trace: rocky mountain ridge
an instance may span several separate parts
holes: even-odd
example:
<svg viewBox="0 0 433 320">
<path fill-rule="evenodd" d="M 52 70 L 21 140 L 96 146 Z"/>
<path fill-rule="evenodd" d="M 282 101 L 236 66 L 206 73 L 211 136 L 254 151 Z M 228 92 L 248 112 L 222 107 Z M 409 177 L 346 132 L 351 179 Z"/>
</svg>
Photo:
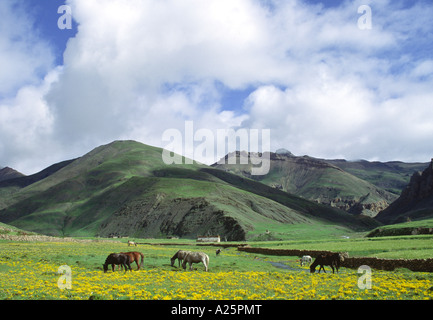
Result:
<svg viewBox="0 0 433 320">
<path fill-rule="evenodd" d="M 269 153 L 270 165 L 270 172 L 264 176 L 251 176 L 251 165 L 240 164 L 239 158 L 235 161 L 238 165 L 222 164 L 213 164 L 214 167 L 259 181 L 270 186 L 315 202 L 340 209 L 353 214 L 360 214 L 373 217 L 395 200 L 398 196 L 350 173 L 330 161 L 306 156 L 296 156 L 286 150 L 282 150 L 277 153 Z M 225 157 L 225 163 L 229 163 L 227 159 L 248 155 L 244 152 L 232 152 Z"/>
<path fill-rule="evenodd" d="M 384 223 L 394 223 L 403 222 L 409 219 L 413 219 L 424 218 L 429 216 L 433 216 L 433 158 L 430 164 L 424 171 L 415 172 L 412 176 L 408 185 L 402 192 L 399 198 L 377 216 L 378 220 Z"/>
</svg>

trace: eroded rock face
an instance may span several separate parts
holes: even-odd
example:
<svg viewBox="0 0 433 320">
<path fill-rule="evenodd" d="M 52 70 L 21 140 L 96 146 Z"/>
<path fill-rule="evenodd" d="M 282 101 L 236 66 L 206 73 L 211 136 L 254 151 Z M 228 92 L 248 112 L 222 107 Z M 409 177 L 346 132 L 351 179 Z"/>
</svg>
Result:
<svg viewBox="0 0 433 320">
<path fill-rule="evenodd" d="M 385 200 L 381 200 L 374 202 L 363 202 L 363 199 L 348 199 L 337 198 L 330 200 L 326 201 L 326 202 L 322 200 L 320 203 L 331 206 L 331 207 L 335 207 L 353 214 L 369 216 L 374 217 L 381 211 L 387 208 L 390 204 Z"/>
<path fill-rule="evenodd" d="M 296 195 L 308 200 L 343 210 L 353 214 L 374 217 L 381 211 L 388 207 L 398 196 L 376 186 L 345 171 L 339 167 L 327 161 L 307 156 L 298 157 L 286 150 L 279 150 L 279 152 L 269 154 L 270 158 L 270 174 L 263 176 L 252 176 L 250 165 L 240 165 L 240 156 L 246 157 L 250 154 L 243 152 L 234 152 L 227 155 L 224 163 L 228 163 L 228 158 L 238 165 L 214 164 L 217 168 L 260 181 L 276 189 Z"/>
<path fill-rule="evenodd" d="M 121 236 L 128 234 L 138 237 L 157 237 L 163 235 L 171 235 L 181 237 L 195 237 L 206 234 L 219 235 L 230 241 L 241 241 L 245 240 L 246 232 L 238 222 L 213 206 L 205 198 L 186 198 L 166 199 L 164 195 L 159 194 L 154 197 L 146 200 L 138 200 L 128 204 L 120 209 L 106 222 L 101 226 L 99 236 L 106 236 L 114 234 Z"/>
<path fill-rule="evenodd" d="M 414 218 L 433 214 L 433 158 L 431 164 L 422 172 L 418 172 L 414 173 L 407 187 L 402 192 L 399 198 L 386 209 L 379 213 L 377 219 L 382 222 L 388 223 L 393 222 L 402 222 L 408 218 Z"/>
<path fill-rule="evenodd" d="M 401 201 L 407 202 L 408 203 L 417 200 L 421 200 L 433 196 L 433 159 L 432 162 L 428 168 L 422 172 L 416 172 L 412 177 L 408 186 L 402 193 L 400 197 Z"/>
</svg>

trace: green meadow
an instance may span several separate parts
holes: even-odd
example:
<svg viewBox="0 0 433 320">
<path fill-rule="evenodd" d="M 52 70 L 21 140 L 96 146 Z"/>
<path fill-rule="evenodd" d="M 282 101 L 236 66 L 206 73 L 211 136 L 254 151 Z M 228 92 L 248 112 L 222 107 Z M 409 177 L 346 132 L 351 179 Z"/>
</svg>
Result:
<svg viewBox="0 0 433 320">
<path fill-rule="evenodd" d="M 140 244 L 136 247 L 129 247 L 124 239 L 116 241 L 105 239 L 90 239 L 72 242 L 63 242 L 60 238 L 58 242 L 0 241 L 0 299 L 23 300 L 185 300 L 382 300 L 421 300 L 433 298 L 433 274 L 400 269 L 393 271 L 372 270 L 370 287 L 362 288 L 362 275 L 355 269 L 341 268 L 339 273 L 331 274 L 328 266 L 327 273 L 310 274 L 307 266 L 300 266 L 299 257 L 291 256 L 272 256 L 239 252 L 236 247 L 225 248 L 217 257 L 214 246 L 198 246 L 195 241 L 182 239 L 133 239 Z M 350 256 L 374 256 L 390 258 L 412 258 L 431 257 L 433 252 L 433 236 L 411 236 L 387 237 L 368 239 L 358 234 L 358 238 L 336 238 L 284 241 L 264 241 L 250 242 L 250 246 L 343 251 L 348 251 Z M 106 257 L 110 252 L 139 251 L 144 254 L 144 263 L 139 271 L 133 262 L 131 272 L 117 270 L 104 273 L 102 267 Z M 193 271 L 181 269 L 176 261 L 173 267 L 170 263 L 170 259 L 178 249 L 206 252 L 210 256 L 209 272 L 205 272 L 202 264 L 193 264 Z M 58 273 L 61 266 L 70 266 L 71 287 L 67 288 L 65 274 Z"/>
</svg>

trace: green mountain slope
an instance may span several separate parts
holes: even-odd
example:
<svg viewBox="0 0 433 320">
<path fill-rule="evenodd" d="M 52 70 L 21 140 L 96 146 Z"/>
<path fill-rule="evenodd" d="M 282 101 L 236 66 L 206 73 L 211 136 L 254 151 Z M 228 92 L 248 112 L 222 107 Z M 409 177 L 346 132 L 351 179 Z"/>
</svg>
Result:
<svg viewBox="0 0 433 320">
<path fill-rule="evenodd" d="M 257 182 L 199 164 L 187 165 L 165 165 L 162 160 L 162 149 L 148 146 L 132 141 L 117 141 L 97 148 L 82 157 L 75 160 L 41 180 L 18 190 L 8 196 L 8 202 L 3 199 L 0 186 L 0 202 L 7 203 L 0 212 L 0 221 L 27 230 L 49 235 L 72 236 L 107 236 L 111 235 L 143 237 L 158 237 L 170 235 L 193 238 L 205 234 L 218 234 L 229 240 L 242 240 L 248 237 L 248 233 L 263 225 L 308 224 L 341 224 L 348 228 L 359 229 L 377 226 L 370 220 L 359 219 L 339 210 L 323 206 L 288 194 Z"/>
<path fill-rule="evenodd" d="M 23 175 L 16 176 L 12 178 L 0 181 L 0 209 L 4 208 L 16 202 L 19 197 L 19 191 L 27 186 L 28 186 L 48 177 L 64 167 L 75 160 L 70 160 L 68 161 L 64 161 L 53 165 L 35 174 L 27 176 Z"/>
<path fill-rule="evenodd" d="M 337 160 L 323 160 L 344 170 L 359 178 L 369 182 L 380 188 L 397 195 L 400 195 L 410 181 L 410 179 L 414 172 L 421 171 L 428 166 L 429 162 L 423 163 L 406 163 L 397 161 L 389 162 L 368 161 L 364 160 L 355 161 Z"/>
<path fill-rule="evenodd" d="M 270 171 L 267 175 L 251 177 L 251 165 L 239 165 L 215 164 L 214 167 L 240 175 L 253 178 L 263 183 L 273 187 L 293 194 L 315 202 L 338 208 L 354 214 L 361 214 L 373 217 L 379 212 L 384 209 L 397 198 L 397 195 L 393 194 L 378 187 L 367 181 L 361 179 L 324 160 L 313 158 L 307 156 L 297 157 L 289 153 L 270 153 Z M 226 156 L 239 158 L 240 153 L 238 152 Z M 238 159 L 235 163 L 240 163 Z"/>
</svg>

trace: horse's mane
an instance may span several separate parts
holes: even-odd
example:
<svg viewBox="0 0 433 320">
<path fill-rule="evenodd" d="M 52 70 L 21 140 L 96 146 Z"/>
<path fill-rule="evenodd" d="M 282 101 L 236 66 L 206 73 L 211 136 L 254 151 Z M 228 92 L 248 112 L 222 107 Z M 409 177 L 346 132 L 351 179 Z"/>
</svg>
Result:
<svg viewBox="0 0 433 320">
<path fill-rule="evenodd" d="M 105 261 L 105 264 L 107 264 L 110 258 L 111 257 L 115 254 L 113 253 L 112 253 L 108 255 Z"/>
</svg>

